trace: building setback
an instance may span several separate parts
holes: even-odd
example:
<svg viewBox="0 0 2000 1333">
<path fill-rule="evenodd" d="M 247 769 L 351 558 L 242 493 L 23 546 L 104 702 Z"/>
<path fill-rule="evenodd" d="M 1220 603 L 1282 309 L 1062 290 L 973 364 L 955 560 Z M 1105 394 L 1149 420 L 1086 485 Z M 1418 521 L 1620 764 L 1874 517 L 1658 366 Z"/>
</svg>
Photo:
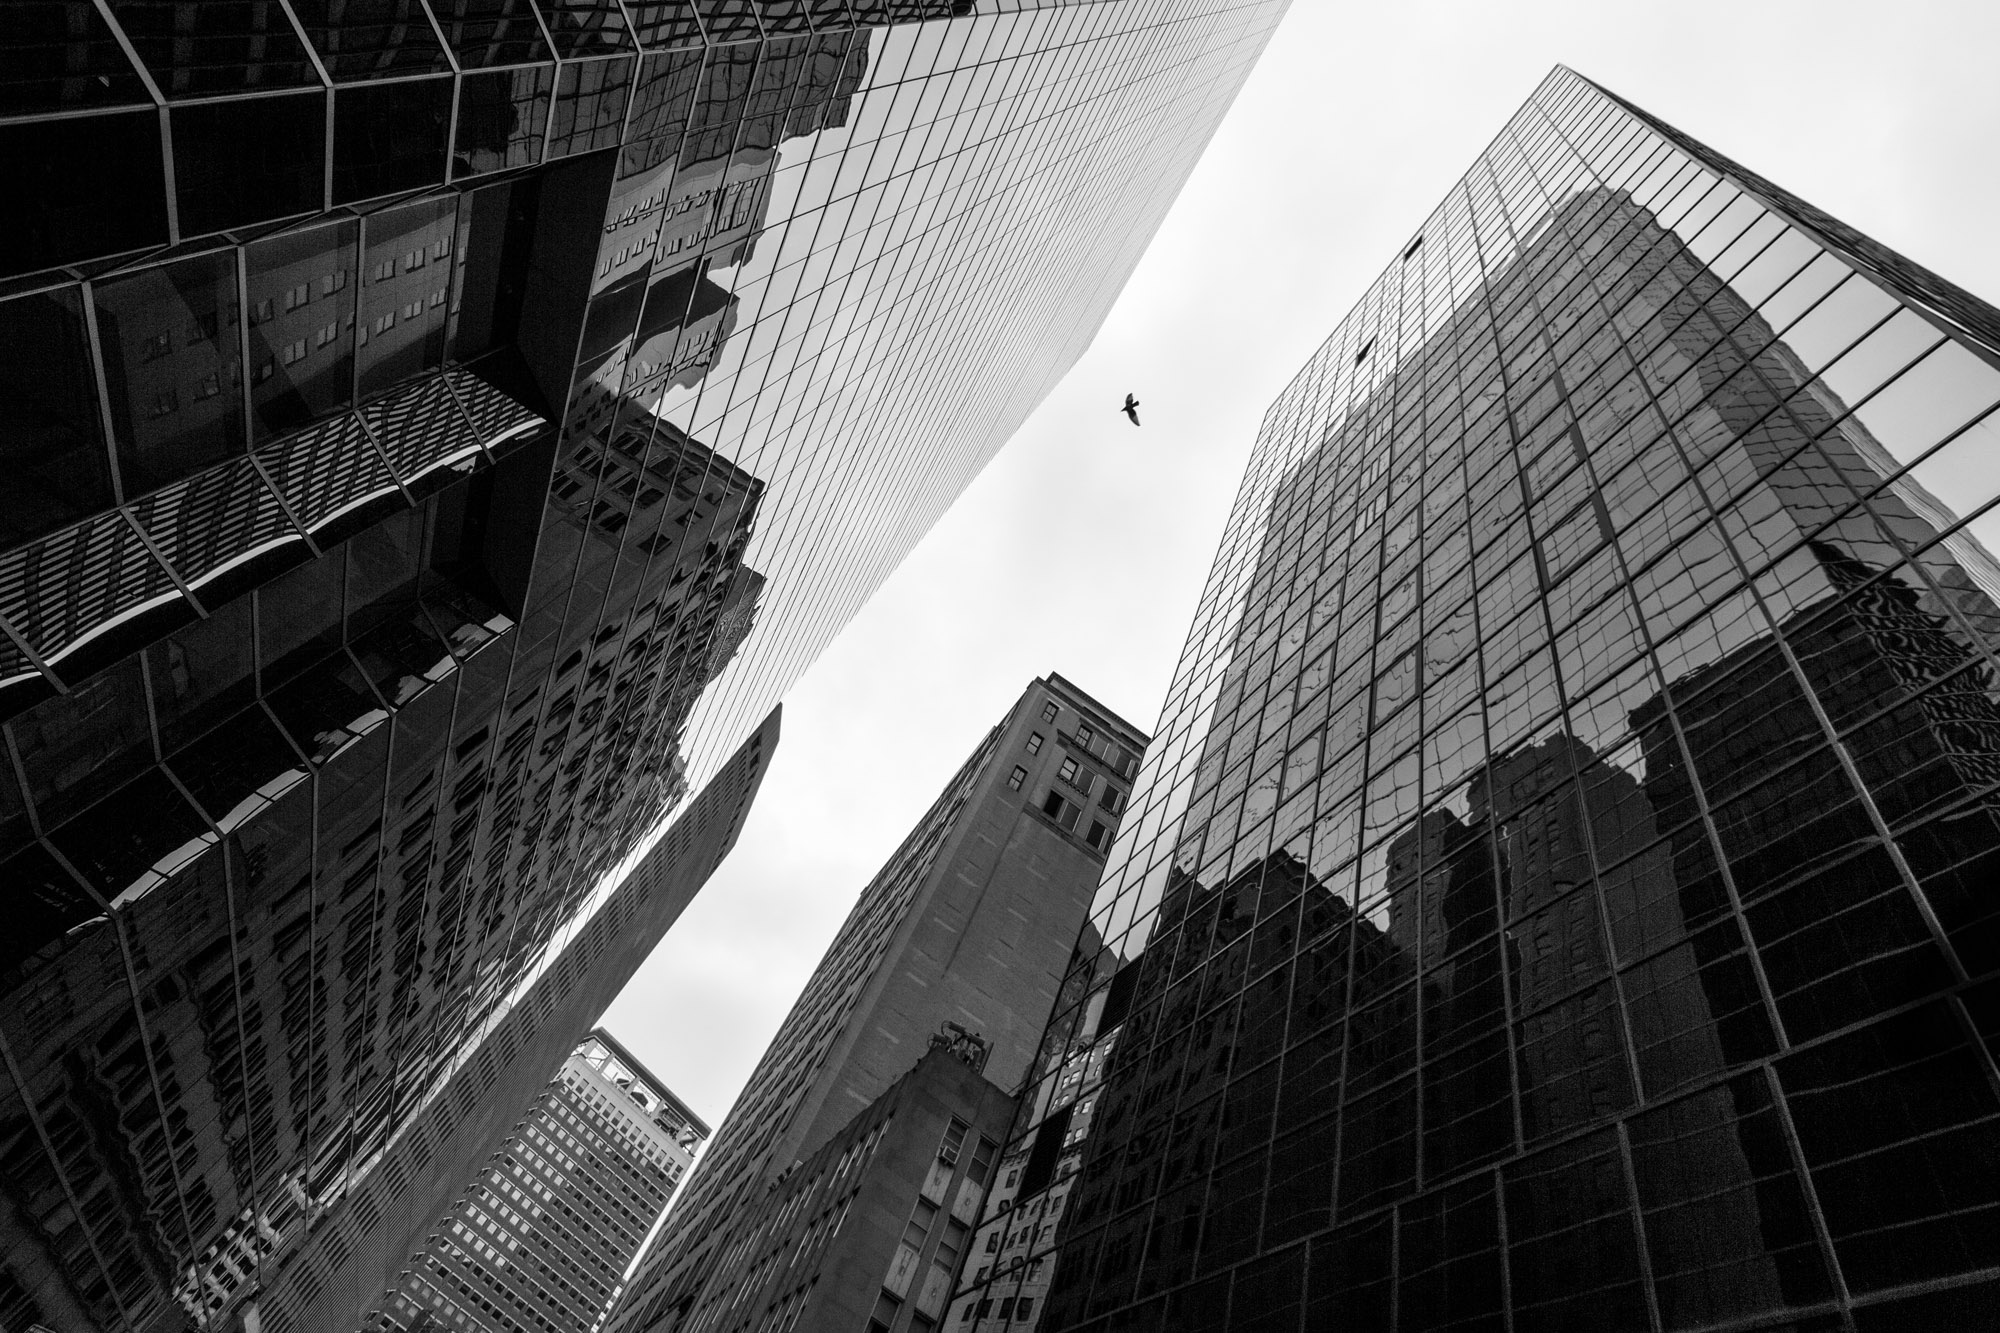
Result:
<svg viewBox="0 0 2000 1333">
<path fill-rule="evenodd" d="M 1995 898 L 2000 859 L 2000 566 L 1994 560 L 2000 312 L 1564 69 L 1551 74 L 1268 412 L 1121 841 L 1113 855 L 1001 1173 L 1045 1154 L 1068 1200 L 1058 1231 L 956 1298 L 953 1327 L 985 1327 L 1041 1260 L 1040 1329 L 1121 1331 L 1364 1328 L 1947 1328 L 1991 1323 L 2000 1153 Z"/>
<path fill-rule="evenodd" d="M 547 1088 L 485 1164 L 363 1327 L 373 1333 L 412 1333 L 438 1326 L 470 1333 L 582 1333 L 601 1322 L 633 1260 L 709 1129 L 605 1031 L 596 1028 L 566 1060 Z"/>
<path fill-rule="evenodd" d="M 669 818 L 728 768 L 789 687 L 1085 348 L 1278 19 L 1284 0 L 1132 0 L 975 13 L 971 0 L 677 0 L 107 5 L 59 0 L 0 22 L 13 79 L 0 110 L 0 464 L 0 882 L 10 893 L 0 948 L 0 1322 L 75 1331 L 208 1329 L 351 1330 L 492 1143 L 450 1127 L 515 1116 L 600 1012 L 567 1009 L 528 1071 L 485 1049 L 512 1017 Z M 655 873 L 689 892 L 713 865 Z"/>
<path fill-rule="evenodd" d="M 698 1333 L 723 1327 L 750 1259 L 744 1239 L 773 1179 L 812 1155 L 904 1075 L 946 1023 L 976 1035 L 985 1049 L 984 1078 L 1004 1090 L 1019 1086 L 1031 1063 L 1147 738 L 1058 675 L 1035 681 L 983 741 L 857 902 L 665 1222 L 608 1328 L 622 1332 Z"/>
</svg>

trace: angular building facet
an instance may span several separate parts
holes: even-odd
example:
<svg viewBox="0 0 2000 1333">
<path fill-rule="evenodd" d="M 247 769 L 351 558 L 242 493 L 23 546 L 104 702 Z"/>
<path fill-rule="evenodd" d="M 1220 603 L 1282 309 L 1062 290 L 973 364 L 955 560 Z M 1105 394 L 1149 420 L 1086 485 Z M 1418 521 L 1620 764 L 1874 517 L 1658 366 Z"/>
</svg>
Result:
<svg viewBox="0 0 2000 1333">
<path fill-rule="evenodd" d="M 2000 518 L 2000 313 L 1563 68 L 1549 76 L 1269 411 L 1056 1017 L 950 1317 L 953 1330 L 996 1328 L 1033 1293 L 1031 1321 L 1044 1330 L 1932 1328 L 1985 1326 L 2000 1296 L 2000 978 Z M 1018 1222 L 1038 1195 L 1067 1201 L 1054 1239 Z"/>
<path fill-rule="evenodd" d="M 0 939 L 0 1322 L 133 1329 L 338 1326 L 402 1258 L 479 1156 L 385 1174 L 444 1109 L 522 1077 L 510 1117 L 597 1016 L 567 1012 L 539 1071 L 479 1060 L 679 804 L 728 769 L 777 700 L 1085 347 L 1278 18 L 1282 1 L 1159 0 L 998 10 L 969 0 L 394 0 L 386 4 L 35 1 L 0 14 L 9 75 L 0 91 L 0 451 L 10 479 L 0 496 L 0 872 L 10 927 Z"/>
<path fill-rule="evenodd" d="M 601 1027 L 586 1038 L 441 1219 L 363 1328 L 366 1333 L 418 1333 L 426 1329 L 455 1329 L 463 1333 L 588 1333 L 606 1316 L 627 1272 L 709 1128 Z"/>
<path fill-rule="evenodd" d="M 723 1265 L 735 1280 L 716 1284 L 719 1299 L 707 1307 L 710 1327 L 739 1327 L 744 1320 L 771 1333 L 846 1328 L 879 1333 L 930 1328 L 943 1310 L 1017 1104 L 1012 1096 L 981 1075 L 987 1048 L 969 1033 L 938 1033 L 914 1065 L 818 1148 L 750 1196 Z"/>
<path fill-rule="evenodd" d="M 859 898 L 674 1205 L 607 1329 L 674 1333 L 727 1326 L 763 1254 L 756 1243 L 772 1184 L 811 1159 L 909 1072 L 942 1031 L 958 1030 L 979 1046 L 983 1083 L 1005 1096 L 1023 1083 L 1058 995 L 1066 963 L 1127 801 L 1148 738 L 1059 675 L 1035 681 L 985 738 Z M 936 1289 L 892 1290 L 893 1333 L 939 1318 L 952 1281 L 949 1272 Z M 962 1109 L 969 1124 L 986 1116 L 976 1095 Z"/>
</svg>

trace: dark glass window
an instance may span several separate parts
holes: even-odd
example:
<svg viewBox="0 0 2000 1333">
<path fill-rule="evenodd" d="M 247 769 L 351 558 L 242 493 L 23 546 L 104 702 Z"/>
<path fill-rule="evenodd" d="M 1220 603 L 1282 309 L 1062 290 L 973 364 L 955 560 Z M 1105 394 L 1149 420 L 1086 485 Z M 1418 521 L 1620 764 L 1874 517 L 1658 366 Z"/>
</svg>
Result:
<svg viewBox="0 0 2000 1333">
<path fill-rule="evenodd" d="M 153 705 L 162 734 L 163 748 L 170 751 L 232 714 L 248 702 L 255 687 L 251 599 L 245 595 L 214 609 L 209 617 L 191 623 L 155 642 L 146 652 L 147 671 Z"/>
<path fill-rule="evenodd" d="M 67 695 L 48 700 L 9 724 L 27 781 L 27 788 L 45 825 L 51 825 L 133 776 L 153 759 L 151 729 L 138 661 L 132 660 L 92 678 Z"/>
<path fill-rule="evenodd" d="M 449 79 L 422 79 L 402 82 L 349 84 L 335 93 L 333 197 L 335 203 L 358 201 L 444 182 L 453 85 Z"/>
<path fill-rule="evenodd" d="M 0 489 L 0 544 L 12 545 L 107 507 L 111 502 L 109 469 L 78 289 L 72 286 L 0 303 L 0 463 L 5 465 L 8 483 Z M 171 339 L 174 331 L 162 328 L 154 337 Z"/>
<path fill-rule="evenodd" d="M 95 290 L 99 334 L 123 481 L 128 495 L 144 493 L 198 471 L 243 449 L 244 433 L 240 354 L 233 338 L 196 339 L 174 336 L 196 327 L 234 328 L 239 313 L 234 251 L 223 251 L 184 259 L 101 284 Z M 162 334 L 169 336 L 168 351 L 147 353 L 161 347 Z"/>
<path fill-rule="evenodd" d="M 171 111 L 177 208 L 183 236 L 194 236 L 314 211 L 324 206 L 326 96 L 319 91 L 292 95 L 176 105 Z"/>
<path fill-rule="evenodd" d="M 465 75 L 461 83 L 452 175 L 457 179 L 511 167 L 527 165 L 540 160 L 555 76 L 551 66 L 538 65 Z"/>
<path fill-rule="evenodd" d="M 355 338 L 358 398 L 365 400 L 401 381 L 442 365 L 449 301 L 458 237 L 455 199 L 422 200 L 372 215 L 364 220 L 360 295 Z"/>
<path fill-rule="evenodd" d="M 355 306 L 359 224 L 349 221 L 275 236 L 247 247 L 245 257 L 249 291 L 250 325 L 248 332 L 252 378 L 253 425 L 260 440 L 300 427 L 352 402 L 353 393 Z"/>
</svg>

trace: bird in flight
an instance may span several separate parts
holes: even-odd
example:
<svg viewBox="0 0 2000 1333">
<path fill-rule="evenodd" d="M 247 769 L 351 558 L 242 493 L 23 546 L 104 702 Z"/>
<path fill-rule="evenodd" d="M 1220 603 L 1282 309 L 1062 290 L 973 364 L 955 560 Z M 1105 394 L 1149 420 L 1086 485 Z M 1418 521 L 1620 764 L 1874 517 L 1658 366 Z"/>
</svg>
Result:
<svg viewBox="0 0 2000 1333">
<path fill-rule="evenodd" d="M 1134 395 L 1128 392 L 1122 410 L 1136 427 L 1140 424 L 1137 410 L 1139 402 Z"/>
</svg>

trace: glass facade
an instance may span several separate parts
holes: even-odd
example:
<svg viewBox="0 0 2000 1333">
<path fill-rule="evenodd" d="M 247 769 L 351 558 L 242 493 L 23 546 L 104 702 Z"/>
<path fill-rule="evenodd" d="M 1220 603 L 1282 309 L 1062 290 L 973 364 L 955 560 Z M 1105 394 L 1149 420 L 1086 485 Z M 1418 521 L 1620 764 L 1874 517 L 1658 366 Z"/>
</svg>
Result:
<svg viewBox="0 0 2000 1333">
<path fill-rule="evenodd" d="M 1143 0 L 1031 7 L 958 0 L 386 0 L 382 3 L 26 0 L 0 21 L 0 153 L 14 170 L 0 210 L 0 723 L 0 880 L 11 927 L 0 940 L 0 1323 L 75 1328 L 229 1327 L 307 1233 L 376 1172 L 389 1145 L 556 954 L 688 793 L 703 786 L 1085 346 L 1278 18 L 1281 0 Z"/>
<path fill-rule="evenodd" d="M 2000 1242 L 2000 669 L 2000 516 L 2000 313 L 1562 68 L 1543 83 L 1268 412 L 1173 685 L 947 1326 L 1114 1330 L 1944 1328 L 1990 1323 Z"/>
</svg>

